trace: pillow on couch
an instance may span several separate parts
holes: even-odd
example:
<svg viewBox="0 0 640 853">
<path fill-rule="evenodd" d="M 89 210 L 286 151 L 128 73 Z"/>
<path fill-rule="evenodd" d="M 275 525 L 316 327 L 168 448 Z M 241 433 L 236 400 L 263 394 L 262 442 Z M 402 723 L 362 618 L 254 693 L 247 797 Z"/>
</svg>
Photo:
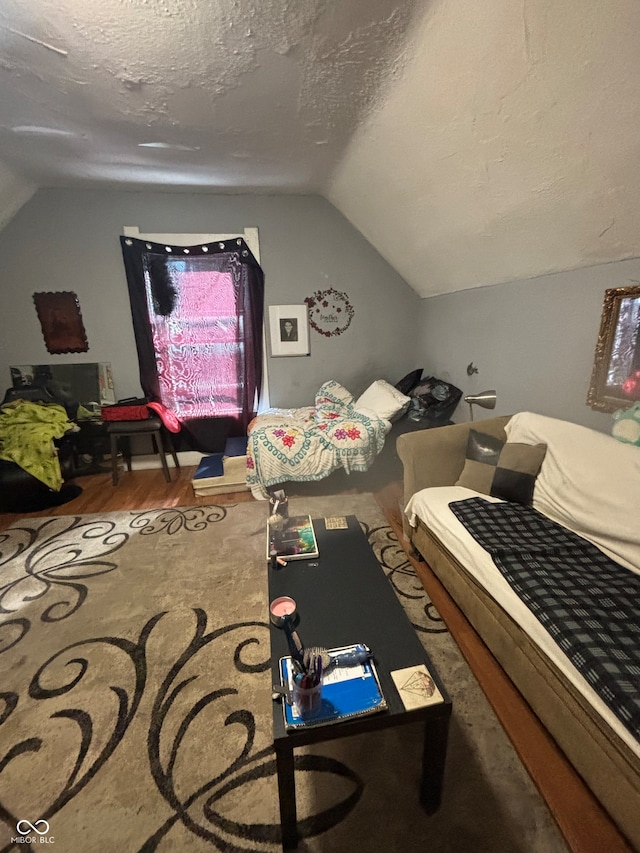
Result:
<svg viewBox="0 0 640 853">
<path fill-rule="evenodd" d="M 355 408 L 367 414 L 367 410 L 375 412 L 379 417 L 392 422 L 400 417 L 406 411 L 412 399 L 403 394 L 384 380 L 375 380 L 354 403 Z"/>
<path fill-rule="evenodd" d="M 505 442 L 494 436 L 471 429 L 468 439 L 465 464 L 460 476 L 455 485 L 461 486 L 508 501 L 531 505 L 536 478 L 546 454 L 546 444 L 531 445 L 517 442 Z"/>
</svg>

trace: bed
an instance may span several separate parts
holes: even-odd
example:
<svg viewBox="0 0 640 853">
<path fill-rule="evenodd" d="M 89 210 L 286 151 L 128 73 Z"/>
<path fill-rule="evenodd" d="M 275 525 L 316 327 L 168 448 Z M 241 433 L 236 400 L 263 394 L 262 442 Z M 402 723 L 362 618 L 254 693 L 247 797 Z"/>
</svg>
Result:
<svg viewBox="0 0 640 853">
<path fill-rule="evenodd" d="M 256 499 L 266 499 L 270 489 L 292 482 L 319 481 L 340 468 L 348 473 L 367 471 L 382 450 L 393 421 L 405 413 L 411 399 L 384 380 L 375 380 L 358 399 L 336 380 L 327 380 L 318 389 L 312 406 L 289 409 L 271 409 L 257 416 L 249 425 L 247 451 L 247 483 Z"/>
</svg>

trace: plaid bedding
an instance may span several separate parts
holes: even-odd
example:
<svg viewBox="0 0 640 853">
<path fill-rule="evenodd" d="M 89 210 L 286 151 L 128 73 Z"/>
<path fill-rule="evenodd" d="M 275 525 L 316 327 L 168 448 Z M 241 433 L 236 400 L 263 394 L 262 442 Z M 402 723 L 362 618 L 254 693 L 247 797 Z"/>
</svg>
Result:
<svg viewBox="0 0 640 853">
<path fill-rule="evenodd" d="M 513 503 L 492 503 L 476 497 L 449 503 L 450 509 L 478 543 L 490 553 L 498 569 L 578 670 L 620 721 L 636 738 L 640 739 L 640 576 L 614 562 L 594 545 L 546 517 L 531 507 Z"/>
</svg>

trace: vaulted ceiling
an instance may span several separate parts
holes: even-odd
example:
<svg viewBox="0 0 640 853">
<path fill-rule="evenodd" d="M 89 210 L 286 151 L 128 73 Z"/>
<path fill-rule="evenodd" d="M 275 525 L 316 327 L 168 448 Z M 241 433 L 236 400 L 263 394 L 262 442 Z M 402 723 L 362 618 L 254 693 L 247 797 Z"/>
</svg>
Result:
<svg viewBox="0 0 640 853">
<path fill-rule="evenodd" d="M 422 0 L 68 0 L 4 0 L 0 9 L 0 227 L 38 186 L 94 186 L 232 192 L 313 193 L 324 195 L 350 220 L 420 295 L 426 296 L 514 280 L 640 255 L 640 64 L 637 47 L 640 19 L 639 0 Z"/>
</svg>

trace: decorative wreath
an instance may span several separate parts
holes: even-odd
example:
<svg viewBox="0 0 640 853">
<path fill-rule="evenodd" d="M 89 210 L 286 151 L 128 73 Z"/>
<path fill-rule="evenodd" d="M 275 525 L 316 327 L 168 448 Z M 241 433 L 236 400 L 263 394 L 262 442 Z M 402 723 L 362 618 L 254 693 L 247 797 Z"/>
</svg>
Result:
<svg viewBox="0 0 640 853">
<path fill-rule="evenodd" d="M 333 288 L 316 292 L 305 300 L 309 310 L 309 323 L 318 333 L 326 337 L 336 336 L 345 332 L 351 324 L 355 311 L 346 294 L 338 291 Z"/>
</svg>

